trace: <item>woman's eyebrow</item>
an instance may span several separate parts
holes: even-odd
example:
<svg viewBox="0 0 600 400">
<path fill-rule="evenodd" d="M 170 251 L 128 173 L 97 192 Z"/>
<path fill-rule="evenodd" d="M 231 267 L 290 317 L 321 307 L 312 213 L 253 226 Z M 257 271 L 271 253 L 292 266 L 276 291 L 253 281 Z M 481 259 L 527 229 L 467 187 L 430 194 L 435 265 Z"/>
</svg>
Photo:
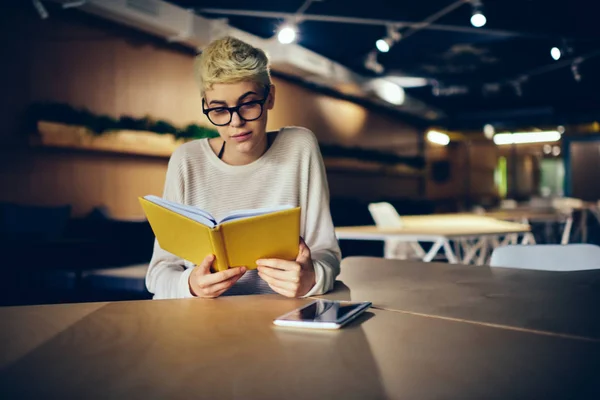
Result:
<svg viewBox="0 0 600 400">
<path fill-rule="evenodd" d="M 253 91 L 249 91 L 245 93 L 238 98 L 238 102 L 244 98 L 250 95 L 257 95 L 257 93 Z M 227 105 L 227 103 L 225 101 L 221 100 L 212 100 L 207 104 L 218 104 Z"/>
</svg>

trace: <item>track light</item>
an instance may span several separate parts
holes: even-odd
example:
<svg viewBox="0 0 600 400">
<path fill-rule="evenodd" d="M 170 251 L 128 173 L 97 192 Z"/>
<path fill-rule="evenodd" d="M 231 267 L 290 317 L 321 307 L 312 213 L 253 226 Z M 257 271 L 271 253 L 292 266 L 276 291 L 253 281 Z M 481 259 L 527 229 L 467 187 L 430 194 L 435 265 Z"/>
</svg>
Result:
<svg viewBox="0 0 600 400">
<path fill-rule="evenodd" d="M 390 43 L 388 43 L 387 39 L 380 39 L 376 41 L 376 46 L 379 51 L 384 53 L 388 52 L 391 46 L 390 47 Z"/>
<path fill-rule="evenodd" d="M 472 7 L 473 9 L 471 19 L 471 24 L 475 27 L 482 27 L 486 24 L 487 20 L 483 12 L 483 6 L 480 0 L 471 0 Z"/>
<path fill-rule="evenodd" d="M 279 42 L 283 44 L 288 44 L 292 43 L 296 40 L 297 34 L 297 28 L 295 24 L 288 23 L 280 27 L 277 37 Z"/>
<path fill-rule="evenodd" d="M 377 52 L 373 50 L 367 56 L 365 60 L 365 65 L 364 63 L 365 68 L 370 70 L 378 74 L 379 74 L 383 73 L 384 69 L 384 68 L 377 60 Z"/>
<path fill-rule="evenodd" d="M 557 47 L 553 47 L 550 52 L 551 56 L 554 60 L 559 60 L 561 57 L 561 50 Z"/>
<path fill-rule="evenodd" d="M 389 51 L 393 44 L 400 40 L 402 36 L 395 26 L 391 25 L 387 25 L 387 37 L 383 38 L 376 41 L 376 46 L 379 51 L 384 53 Z"/>
<path fill-rule="evenodd" d="M 32 2 L 38 13 L 41 19 L 47 19 L 49 15 L 46 9 L 43 5 L 40 0 L 32 0 Z"/>
<path fill-rule="evenodd" d="M 405 100 L 405 92 L 403 88 L 397 84 L 386 79 L 378 78 L 370 82 L 369 86 L 375 93 L 379 97 L 389 103 L 394 105 L 399 106 L 403 104 Z"/>
<path fill-rule="evenodd" d="M 580 56 L 579 58 L 575 59 L 572 64 L 571 69 L 574 79 L 576 82 L 580 82 L 582 78 L 579 70 L 579 66 L 583 60 Z"/>
<path fill-rule="evenodd" d="M 521 144 L 528 143 L 533 143 L 554 142 L 560 140 L 561 134 L 557 131 L 547 131 L 543 132 L 528 132 L 506 133 L 499 133 L 493 136 L 493 140 L 496 145 Z"/>
<path fill-rule="evenodd" d="M 429 130 L 427 134 L 427 140 L 432 143 L 444 146 L 448 145 L 450 143 L 450 139 L 449 136 L 445 133 L 433 130 Z"/>
<path fill-rule="evenodd" d="M 489 124 L 485 124 L 483 128 L 484 136 L 488 139 L 492 139 L 495 133 L 495 129 L 493 125 Z"/>
</svg>

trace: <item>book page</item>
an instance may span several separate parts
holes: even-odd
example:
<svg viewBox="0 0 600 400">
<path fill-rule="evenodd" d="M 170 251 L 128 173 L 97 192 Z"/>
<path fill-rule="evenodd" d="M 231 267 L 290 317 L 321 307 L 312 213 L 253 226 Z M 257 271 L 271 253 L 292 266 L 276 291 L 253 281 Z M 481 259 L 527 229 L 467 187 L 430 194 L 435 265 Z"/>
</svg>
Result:
<svg viewBox="0 0 600 400">
<path fill-rule="evenodd" d="M 209 213 L 196 207 L 169 201 L 153 195 L 144 196 L 145 199 L 184 216 L 200 223 L 211 228 L 215 227 L 217 223 L 216 222 L 213 216 Z"/>
<path fill-rule="evenodd" d="M 242 219 L 276 212 L 290 209 L 295 208 L 291 205 L 285 205 L 281 206 L 278 206 L 262 208 L 258 209 L 240 210 L 235 211 L 229 214 L 217 222 L 220 224 L 229 221 Z"/>
</svg>

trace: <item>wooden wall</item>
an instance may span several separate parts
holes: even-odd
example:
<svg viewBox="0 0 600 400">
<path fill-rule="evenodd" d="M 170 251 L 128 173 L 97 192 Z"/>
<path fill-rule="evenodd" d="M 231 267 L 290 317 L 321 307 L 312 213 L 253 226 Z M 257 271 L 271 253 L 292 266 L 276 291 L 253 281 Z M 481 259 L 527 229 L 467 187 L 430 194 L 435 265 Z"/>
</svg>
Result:
<svg viewBox="0 0 600 400">
<path fill-rule="evenodd" d="M 136 196 L 162 191 L 167 159 L 64 151 L 34 150 L 25 145 L 26 138 L 20 127 L 23 112 L 30 103 L 38 101 L 64 102 L 76 107 L 85 107 L 97 114 L 143 116 L 167 120 L 177 125 L 192 123 L 208 124 L 201 112 L 201 101 L 192 76 L 192 54 L 140 33 L 83 14 L 76 10 L 52 9 L 49 19 L 41 20 L 29 2 L 21 6 L 4 9 L 0 17 L 0 25 L 11 34 L 0 37 L 0 86 L 4 89 L 0 95 L 0 200 L 32 204 L 72 204 L 76 215 L 86 214 L 95 206 L 106 206 L 117 218 L 137 218 L 141 216 Z M 389 150 L 412 155 L 417 153 L 418 131 L 397 118 L 370 110 L 353 103 L 314 92 L 282 79 L 274 79 L 277 86 L 277 104 L 269 116 L 269 130 L 285 125 L 301 125 L 313 130 L 321 142 Z M 352 196 L 368 200 L 381 197 L 415 197 L 419 195 L 415 179 L 400 176 L 372 178 L 357 177 L 355 182 L 352 172 L 330 172 L 332 196 Z"/>
</svg>

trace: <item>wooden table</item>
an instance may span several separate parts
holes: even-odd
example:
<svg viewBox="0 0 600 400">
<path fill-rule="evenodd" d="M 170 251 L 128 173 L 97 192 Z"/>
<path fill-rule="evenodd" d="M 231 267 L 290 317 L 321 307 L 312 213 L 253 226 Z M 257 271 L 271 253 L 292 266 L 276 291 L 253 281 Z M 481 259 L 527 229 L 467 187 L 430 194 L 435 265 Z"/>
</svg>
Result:
<svg viewBox="0 0 600 400">
<path fill-rule="evenodd" d="M 373 226 L 336 227 L 336 234 L 339 240 L 373 240 L 382 241 L 391 240 L 404 241 L 409 243 L 428 242 L 434 243 L 428 252 L 418 252 L 419 257 L 426 262 L 432 261 L 437 254 L 442 251 L 450 263 L 459 263 L 468 264 L 473 262 L 479 265 L 485 263 L 489 255 L 488 250 L 504 244 L 513 244 L 518 242 L 518 235 L 522 235 L 521 244 L 535 243 L 529 225 L 498 220 L 490 217 L 464 213 L 440 214 L 417 216 L 406 216 L 402 217 L 403 226 L 398 228 L 384 228 Z M 451 240 L 457 245 L 456 249 L 452 249 Z M 478 251 L 480 256 L 475 259 Z"/>
<path fill-rule="evenodd" d="M 306 299 L 286 299 L 277 295 L 224 297 L 214 300 L 188 299 L 0 308 L 0 392 L 3 398 L 104 398 L 311 399 L 315 398 L 372 399 L 464 399 L 597 398 L 600 393 L 600 343 L 597 339 L 598 312 L 587 314 L 590 325 L 579 319 L 563 320 L 575 303 L 566 302 L 565 313 L 547 313 L 549 324 L 537 326 L 538 332 L 520 326 L 530 318 L 520 312 L 527 306 L 534 315 L 546 315 L 551 293 L 542 294 L 543 301 L 536 301 L 541 292 L 520 290 L 542 276 L 547 289 L 564 281 L 565 275 L 551 277 L 537 271 L 517 271 L 513 274 L 485 276 L 481 268 L 358 258 L 344 260 L 337 291 L 325 297 L 373 298 L 375 307 L 341 331 L 321 332 L 274 327 L 273 318 L 310 300 Z M 560 293 L 582 288 L 580 280 L 567 278 Z M 573 324 L 571 336 L 560 334 L 566 323 Z M 591 287 L 597 293 L 597 275 Z M 479 323 L 487 318 L 497 325 Z M 498 295 L 500 290 L 512 300 Z"/>
</svg>

